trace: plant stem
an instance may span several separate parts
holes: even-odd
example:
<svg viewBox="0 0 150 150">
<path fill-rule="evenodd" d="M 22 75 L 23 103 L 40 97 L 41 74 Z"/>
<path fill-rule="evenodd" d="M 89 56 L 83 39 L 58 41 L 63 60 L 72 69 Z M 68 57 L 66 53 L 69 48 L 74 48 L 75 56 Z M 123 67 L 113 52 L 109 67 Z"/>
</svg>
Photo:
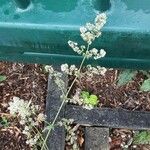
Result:
<svg viewBox="0 0 150 150">
<path fill-rule="evenodd" d="M 40 136 L 40 137 L 43 143 L 44 141 L 44 139 L 42 135 L 39 130 L 38 130 L 36 126 L 32 126 L 34 127 L 33 132 L 35 133 L 34 129 L 37 131 Z M 46 149 L 44 150 L 49 150 L 48 146 L 45 144 L 44 148 Z"/>
<path fill-rule="evenodd" d="M 76 76 L 70 86 L 66 94 L 64 99 L 61 104 L 55 117 L 51 125 L 51 127 L 53 127 L 58 117 L 65 102 L 67 97 L 68 97 L 69 94 L 73 86 L 76 81 L 76 79 L 79 77 L 77 76 Z M 89 50 L 89 46 L 91 45 L 88 44 L 84 58 L 83 58 L 79 68 L 78 70 L 79 74 L 81 70 L 83 65 L 86 58 L 87 51 Z M 46 145 L 46 143 L 52 129 L 53 128 L 50 128 L 43 143 L 41 150 L 44 150 L 44 145 Z"/>
<path fill-rule="evenodd" d="M 42 142 L 44 142 L 44 139 L 40 131 L 38 129 L 36 126 L 33 126 L 28 123 L 27 124 L 32 130 L 34 132 L 35 136 L 38 133 L 40 135 L 40 138 L 41 138 Z M 49 150 L 46 144 L 44 145 L 45 150 Z M 34 129 L 37 131 L 37 133 L 34 131 Z M 35 128 L 33 129 L 33 128 Z"/>
</svg>

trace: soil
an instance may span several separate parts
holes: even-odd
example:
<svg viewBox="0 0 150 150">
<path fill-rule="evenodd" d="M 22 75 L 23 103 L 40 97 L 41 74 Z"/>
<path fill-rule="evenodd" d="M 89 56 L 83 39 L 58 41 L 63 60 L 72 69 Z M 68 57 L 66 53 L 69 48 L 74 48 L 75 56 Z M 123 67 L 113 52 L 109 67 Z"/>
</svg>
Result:
<svg viewBox="0 0 150 150">
<path fill-rule="evenodd" d="M 0 126 L 0 150 L 30 150 L 29 146 L 25 144 L 26 138 L 21 132 L 21 127 L 16 119 L 15 119 L 11 116 L 10 115 L 7 109 L 8 105 L 8 104 L 12 99 L 13 95 L 23 99 L 27 101 L 31 100 L 33 104 L 39 105 L 39 112 L 43 113 L 45 110 L 45 101 L 46 97 L 47 85 L 48 74 L 44 73 L 44 71 L 43 66 L 35 64 L 31 65 L 27 64 L 11 63 L 4 62 L 0 62 L 0 75 L 4 75 L 7 77 L 5 81 L 1 82 L 0 83 L 0 121 L 3 117 L 7 118 L 9 125 L 8 127 L 2 126 Z"/>
<path fill-rule="evenodd" d="M 127 84 L 123 86 L 118 86 L 117 83 L 118 76 L 120 71 L 111 69 L 109 69 L 104 76 L 98 75 L 100 76 L 95 76 L 92 78 L 87 78 L 85 77 L 76 83 L 76 87 L 73 89 L 79 88 L 83 90 L 87 91 L 98 96 L 99 98 L 99 103 L 98 107 L 102 107 L 119 108 L 119 107 L 130 110 L 141 110 L 150 111 L 150 92 L 144 92 L 140 91 L 140 87 L 143 82 L 146 78 L 147 77 L 140 72 L 139 72 L 134 79 Z"/>
<path fill-rule="evenodd" d="M 118 86 L 117 83 L 118 76 L 120 72 L 120 70 L 108 69 L 104 77 L 100 75 L 98 76 L 93 76 L 92 78 L 86 77 L 84 77 L 77 81 L 72 91 L 72 94 L 75 93 L 76 89 L 79 88 L 82 90 L 87 91 L 98 96 L 99 100 L 99 103 L 97 107 L 121 108 L 134 111 L 135 110 L 139 110 L 150 111 L 150 92 L 146 92 L 140 91 L 140 87 L 143 82 L 147 78 L 143 73 L 139 71 L 132 81 L 122 86 Z M 125 149 L 132 150 L 150 150 L 150 145 L 135 145 L 132 143 L 133 139 L 133 136 L 136 131 L 134 131 L 126 129 L 111 129 L 110 132 L 110 149 L 113 150 L 121 150 Z"/>
<path fill-rule="evenodd" d="M 135 131 L 127 129 L 111 129 L 110 132 L 110 150 L 150 150 L 150 145 L 148 144 L 134 144 L 134 136 L 136 132 L 140 132 L 139 131 Z"/>
<path fill-rule="evenodd" d="M 0 62 L 0 75 L 4 75 L 8 78 L 6 80 L 0 83 L 0 121 L 4 117 L 8 119 L 9 126 L 0 126 L 0 150 L 30 150 L 30 148 L 25 142 L 26 138 L 21 132 L 21 127 L 16 119 L 12 117 L 7 109 L 8 108 L 8 104 L 12 99 L 13 95 L 19 97 L 27 101 L 32 100 L 32 103 L 40 106 L 39 112 L 45 112 L 45 103 L 47 87 L 47 83 L 48 75 L 43 70 L 43 65 L 31 64 L 33 65 L 14 63 Z M 79 81 L 77 81 L 74 87 L 72 92 L 74 93 L 76 88 L 80 88 L 93 94 L 97 95 L 99 98 L 99 102 L 98 107 L 105 107 L 116 108 L 121 107 L 125 109 L 134 110 L 143 110 L 150 111 L 150 92 L 140 92 L 140 86 L 146 77 L 140 71 L 132 81 L 127 84 L 123 86 L 117 86 L 117 78 L 120 71 L 118 70 L 109 69 L 104 76 L 95 76 L 92 78 L 88 78 L 84 77 Z M 125 129 L 112 129 L 110 133 L 110 142 L 111 150 L 121 150 L 123 149 L 121 145 L 123 144 L 127 145 L 130 144 L 128 149 L 134 149 L 135 146 L 130 143 L 133 137 L 134 131 L 129 130 Z M 84 143 L 84 129 L 81 127 L 79 131 L 77 131 L 78 137 L 78 142 L 82 150 Z M 150 145 L 138 145 L 135 149 L 137 150 L 150 150 Z"/>
</svg>

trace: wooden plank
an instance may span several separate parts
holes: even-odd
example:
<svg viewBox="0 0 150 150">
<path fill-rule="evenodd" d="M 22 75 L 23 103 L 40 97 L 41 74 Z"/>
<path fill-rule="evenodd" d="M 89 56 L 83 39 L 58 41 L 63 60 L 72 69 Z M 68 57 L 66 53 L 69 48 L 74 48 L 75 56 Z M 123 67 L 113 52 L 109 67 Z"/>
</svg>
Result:
<svg viewBox="0 0 150 150">
<path fill-rule="evenodd" d="M 111 149 L 109 147 L 109 128 L 92 127 L 86 127 L 85 130 L 85 150 L 107 150 Z"/>
<path fill-rule="evenodd" d="M 56 84 L 53 82 L 55 81 L 49 78 L 48 83 L 48 91 L 46 103 L 46 110 L 47 120 L 48 122 L 52 122 L 54 119 L 57 113 L 62 101 L 60 98 L 61 92 L 58 88 Z M 47 141 L 47 145 L 49 149 L 50 150 L 63 150 L 65 146 L 65 131 L 64 127 L 63 127 L 58 126 L 53 129 L 55 130 L 52 130 L 49 137 Z M 65 106 L 64 105 L 59 116 L 57 120 L 58 121 L 62 119 L 60 118 L 64 118 L 64 110 Z M 67 77 L 64 77 L 64 80 L 67 85 Z M 46 136 L 46 133 L 45 134 Z"/>
<path fill-rule="evenodd" d="M 150 112 L 140 111 L 130 111 L 126 110 L 119 108 L 121 109 L 101 108 L 95 108 L 91 110 L 85 109 L 79 106 L 69 105 L 66 106 L 65 114 L 65 118 L 69 119 L 70 118 L 74 119 L 76 123 L 87 126 L 102 126 L 114 128 L 122 128 L 137 129 L 141 129 L 145 130 L 150 129 Z"/>
</svg>

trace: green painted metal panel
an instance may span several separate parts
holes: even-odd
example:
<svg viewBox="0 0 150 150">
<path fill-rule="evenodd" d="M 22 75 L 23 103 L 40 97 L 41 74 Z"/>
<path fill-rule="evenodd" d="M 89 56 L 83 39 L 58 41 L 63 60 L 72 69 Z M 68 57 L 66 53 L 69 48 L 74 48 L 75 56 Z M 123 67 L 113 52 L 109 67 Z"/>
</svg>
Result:
<svg viewBox="0 0 150 150">
<path fill-rule="evenodd" d="M 30 4 L 30 0 L 14 0 L 14 1 L 17 6 L 18 7 L 22 9 L 26 9 Z"/>
<path fill-rule="evenodd" d="M 97 48 L 104 48 L 107 53 L 106 57 L 98 61 L 90 60 L 86 63 L 98 64 L 109 67 L 135 68 L 142 69 L 150 69 L 150 0 L 85 0 L 63 0 L 59 1 L 53 0 L 30 0 L 29 3 L 20 3 L 22 0 L 1 0 L 0 13 L 0 60 L 26 62 L 50 64 L 71 63 L 79 64 L 79 63 L 82 58 L 72 51 L 67 44 L 68 39 L 81 43 L 82 41 L 80 37 L 79 28 L 81 26 L 88 22 L 93 20 L 98 12 L 106 12 L 108 19 L 106 26 L 104 28 L 102 37 L 98 39 L 94 42 L 93 46 Z"/>
</svg>

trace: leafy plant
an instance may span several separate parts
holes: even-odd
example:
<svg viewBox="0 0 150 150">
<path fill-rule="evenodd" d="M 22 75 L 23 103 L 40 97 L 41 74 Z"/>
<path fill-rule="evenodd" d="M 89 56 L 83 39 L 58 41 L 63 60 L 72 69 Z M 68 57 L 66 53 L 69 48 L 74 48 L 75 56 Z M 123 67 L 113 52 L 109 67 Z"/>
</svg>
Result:
<svg viewBox="0 0 150 150">
<path fill-rule="evenodd" d="M 9 123 L 6 117 L 1 117 L 0 120 L 0 125 L 4 127 L 8 127 L 9 125 Z"/>
<path fill-rule="evenodd" d="M 0 75 L 0 82 L 5 81 L 7 77 L 3 75 Z"/>
<path fill-rule="evenodd" d="M 90 96 L 89 92 L 83 91 L 81 92 L 81 96 L 83 99 L 84 103 L 89 105 L 96 106 L 98 103 L 98 97 L 96 95 L 92 94 Z"/>
<path fill-rule="evenodd" d="M 118 79 L 117 85 L 120 86 L 124 85 L 130 82 L 131 80 L 132 82 L 132 80 L 135 76 L 137 73 L 137 71 L 130 70 L 126 69 L 127 70 L 124 70 L 119 74 Z"/>
<path fill-rule="evenodd" d="M 140 70 L 140 72 L 141 72 L 147 77 L 146 81 L 145 79 L 140 88 L 141 91 L 145 91 L 146 92 L 150 91 L 150 71 L 146 71 Z"/>
<path fill-rule="evenodd" d="M 132 142 L 135 144 L 150 144 L 150 131 L 142 131 L 136 134 L 135 135 L 133 138 L 134 141 Z"/>
<path fill-rule="evenodd" d="M 128 70 L 124 70 L 119 74 L 118 79 L 117 85 L 120 86 L 124 85 L 130 82 L 131 80 L 132 82 L 132 80 L 138 72 L 138 71 Z M 141 86 L 140 89 L 141 91 L 145 91 L 146 92 L 150 91 L 150 72 L 148 71 L 140 70 L 141 73 L 142 71 L 143 75 L 144 75 L 148 78 L 145 80 L 144 81 Z"/>
<path fill-rule="evenodd" d="M 142 85 L 141 84 L 140 90 L 143 91 L 147 92 L 150 91 L 150 78 L 146 80 L 145 80 Z"/>
<path fill-rule="evenodd" d="M 92 58 L 96 60 L 101 58 L 105 56 L 106 54 L 105 50 L 104 49 L 100 49 L 92 48 L 92 46 L 91 46 L 93 42 L 96 39 L 101 36 L 101 30 L 104 25 L 105 25 L 107 17 L 105 13 L 101 13 L 103 14 L 98 14 L 94 20 L 94 23 L 86 23 L 85 26 L 80 27 L 80 35 L 83 40 L 85 45 L 81 45 L 76 42 L 70 40 L 69 39 L 68 44 L 72 50 L 78 54 L 83 58 L 78 68 L 73 64 L 69 67 L 68 64 L 62 64 L 61 67 L 61 71 L 66 74 L 70 75 L 74 75 L 74 78 L 67 90 L 66 92 L 65 87 L 65 83 L 62 79 L 63 75 L 59 72 L 54 70 L 52 66 L 45 66 L 46 70 L 48 71 L 51 78 L 53 77 L 55 83 L 60 89 L 62 93 L 61 98 L 63 99 L 59 108 L 56 114 L 56 115 L 51 123 L 51 124 L 53 127 L 56 123 L 58 117 L 61 112 L 61 110 L 66 101 L 68 102 L 68 98 L 69 94 L 77 80 L 77 79 L 81 77 L 82 72 L 82 68 L 84 64 L 84 63 L 87 59 Z M 84 102 L 90 105 L 97 105 L 98 101 L 98 99 L 96 95 L 91 95 L 87 93 L 84 93 L 83 96 Z M 45 139 L 41 148 L 41 150 L 44 150 L 44 147 L 52 130 L 50 128 L 46 135 Z M 99 68 L 99 71 L 101 68 L 103 73 L 104 67 Z M 94 73 L 95 71 L 95 69 L 91 69 L 93 70 Z M 74 149 L 76 150 L 78 148 Z M 96 71 L 97 73 L 97 68 Z"/>
</svg>

